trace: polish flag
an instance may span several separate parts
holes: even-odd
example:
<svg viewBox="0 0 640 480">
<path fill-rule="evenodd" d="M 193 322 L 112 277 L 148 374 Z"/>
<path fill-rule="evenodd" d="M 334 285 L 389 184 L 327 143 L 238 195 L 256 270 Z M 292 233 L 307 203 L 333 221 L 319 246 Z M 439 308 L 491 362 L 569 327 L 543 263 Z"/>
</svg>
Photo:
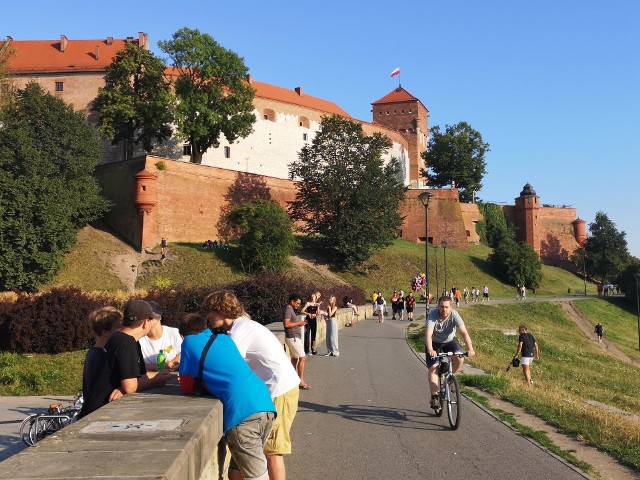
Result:
<svg viewBox="0 0 640 480">
<path fill-rule="evenodd" d="M 393 77 L 400 74 L 400 67 L 398 67 L 392 71 L 390 75 L 390 77 Z"/>
</svg>

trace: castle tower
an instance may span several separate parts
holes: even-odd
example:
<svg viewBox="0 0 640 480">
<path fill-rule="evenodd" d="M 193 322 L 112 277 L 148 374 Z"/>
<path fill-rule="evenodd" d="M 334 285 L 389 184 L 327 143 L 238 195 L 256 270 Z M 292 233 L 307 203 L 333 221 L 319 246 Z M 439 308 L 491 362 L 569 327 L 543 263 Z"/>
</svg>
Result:
<svg viewBox="0 0 640 480">
<path fill-rule="evenodd" d="M 145 169 L 134 175 L 136 191 L 134 198 L 134 204 L 139 213 L 138 232 L 137 237 L 139 241 L 135 243 L 141 251 L 146 247 L 153 245 L 153 236 L 155 232 L 150 231 L 151 226 L 155 224 L 154 218 L 155 214 L 154 209 L 158 202 L 156 184 L 157 176 Z"/>
<path fill-rule="evenodd" d="M 397 130 L 408 140 L 409 156 L 409 178 L 410 182 L 418 181 L 420 177 L 420 169 L 424 167 L 424 163 L 420 155 L 427 149 L 428 135 L 428 110 L 421 101 L 412 95 L 400 86 L 372 104 L 373 123 Z"/>
<path fill-rule="evenodd" d="M 587 238 L 587 234 L 586 223 L 583 219 L 578 218 L 572 222 L 574 229 L 574 233 L 576 242 L 581 245 L 585 242 Z"/>
<path fill-rule="evenodd" d="M 515 198 L 516 221 L 518 229 L 517 238 L 520 241 L 524 241 L 534 249 L 539 256 L 540 254 L 540 244 L 538 224 L 539 198 L 531 185 L 528 182 L 523 188 L 519 197 Z"/>
</svg>

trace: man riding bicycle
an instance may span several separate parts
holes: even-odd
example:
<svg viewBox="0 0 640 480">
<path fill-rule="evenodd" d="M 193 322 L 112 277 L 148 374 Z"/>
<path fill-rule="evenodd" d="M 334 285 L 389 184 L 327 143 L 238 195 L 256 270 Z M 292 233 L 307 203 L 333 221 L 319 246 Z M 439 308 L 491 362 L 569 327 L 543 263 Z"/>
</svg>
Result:
<svg viewBox="0 0 640 480">
<path fill-rule="evenodd" d="M 458 312 L 452 309 L 450 296 L 441 296 L 438 301 L 438 308 L 430 311 L 426 320 L 425 331 L 426 358 L 428 370 L 428 379 L 431 396 L 430 408 L 439 409 L 438 392 L 438 371 L 439 361 L 436 357 L 438 349 L 444 353 L 449 352 L 462 355 L 463 351 L 456 337 L 456 332 L 459 331 L 463 338 L 468 350 L 468 357 L 475 355 L 470 337 L 462 319 Z M 464 358 L 453 356 L 453 368 L 455 373 L 463 366 Z"/>
</svg>

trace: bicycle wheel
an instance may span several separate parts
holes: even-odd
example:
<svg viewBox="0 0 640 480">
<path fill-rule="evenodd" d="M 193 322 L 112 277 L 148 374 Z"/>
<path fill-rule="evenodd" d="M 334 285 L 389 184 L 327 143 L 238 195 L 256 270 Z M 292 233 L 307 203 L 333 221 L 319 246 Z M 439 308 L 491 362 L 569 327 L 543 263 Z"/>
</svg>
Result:
<svg viewBox="0 0 640 480">
<path fill-rule="evenodd" d="M 32 414 L 27 417 L 22 421 L 19 432 L 19 436 L 24 443 L 29 446 L 33 446 L 34 444 L 31 439 L 30 432 L 32 427 L 38 416 L 38 414 Z"/>
<path fill-rule="evenodd" d="M 443 406 L 445 397 L 444 386 L 444 377 L 441 375 L 439 375 L 439 404 L 440 404 L 438 409 L 435 409 L 435 413 L 438 417 L 442 416 L 443 412 Z"/>
<path fill-rule="evenodd" d="M 459 427 L 461 414 L 461 406 L 460 402 L 461 398 L 459 390 L 459 384 L 457 378 L 453 375 L 448 377 L 446 384 L 446 388 L 448 391 L 448 396 L 447 409 L 448 419 L 452 430 L 455 430 Z"/>
<path fill-rule="evenodd" d="M 62 428 L 64 424 L 60 419 L 54 418 L 40 418 L 36 417 L 29 427 L 29 437 L 32 447 L 36 443 L 41 440 Z"/>
</svg>

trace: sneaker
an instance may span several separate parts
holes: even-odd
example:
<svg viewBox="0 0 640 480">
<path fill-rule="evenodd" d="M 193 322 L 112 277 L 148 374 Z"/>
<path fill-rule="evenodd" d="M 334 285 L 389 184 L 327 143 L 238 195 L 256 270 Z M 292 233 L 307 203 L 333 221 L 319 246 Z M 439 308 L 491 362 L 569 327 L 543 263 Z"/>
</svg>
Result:
<svg viewBox="0 0 640 480">
<path fill-rule="evenodd" d="M 440 408 L 440 404 L 438 395 L 435 395 L 431 397 L 430 406 L 431 408 L 436 410 Z"/>
<path fill-rule="evenodd" d="M 323 355 L 325 356 L 332 356 L 332 353 L 328 352 L 325 354 Z"/>
</svg>

